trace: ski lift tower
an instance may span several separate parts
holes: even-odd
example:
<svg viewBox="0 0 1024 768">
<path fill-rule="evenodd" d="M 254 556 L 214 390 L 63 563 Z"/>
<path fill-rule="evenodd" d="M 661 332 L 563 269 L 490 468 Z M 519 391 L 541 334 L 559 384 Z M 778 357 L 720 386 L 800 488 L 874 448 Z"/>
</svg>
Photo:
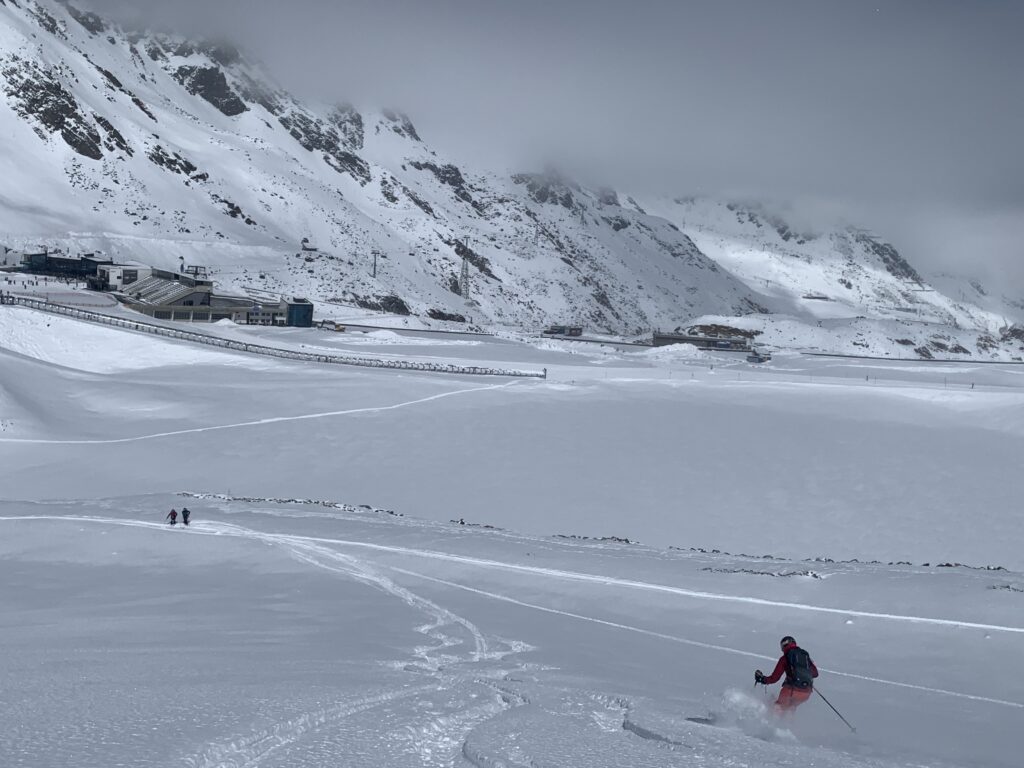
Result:
<svg viewBox="0 0 1024 768">
<path fill-rule="evenodd" d="M 208 279 L 209 276 L 207 266 L 189 265 L 184 267 L 182 274 L 186 274 L 198 279 Z"/>
</svg>

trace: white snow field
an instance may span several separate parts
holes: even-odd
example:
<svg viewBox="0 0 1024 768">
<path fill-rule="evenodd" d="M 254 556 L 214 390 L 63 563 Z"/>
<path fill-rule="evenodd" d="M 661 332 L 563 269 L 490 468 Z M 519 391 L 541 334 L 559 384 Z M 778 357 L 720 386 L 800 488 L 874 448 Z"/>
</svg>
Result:
<svg viewBox="0 0 1024 768">
<path fill-rule="evenodd" d="M 3 306 L 0 320 L 0 766 L 55 766 L 488 766 L 1019 766 L 1024 705 L 1024 570 L 1020 469 L 1024 446 L 1024 369 L 780 356 L 765 366 L 700 353 L 397 332 L 344 334 L 216 327 L 211 332 L 252 335 L 267 344 L 452 361 L 493 361 L 548 368 L 547 381 L 401 373 L 292 362 L 220 351 Z M 781 635 L 794 634 L 822 669 L 818 688 L 858 730 L 853 734 L 818 696 L 781 723 L 768 714 L 763 693 L 752 689 L 754 668 L 770 669 Z M 169 508 L 194 510 L 190 529 L 163 524 Z M 711 712 L 720 718 L 714 727 L 685 720 Z"/>
</svg>

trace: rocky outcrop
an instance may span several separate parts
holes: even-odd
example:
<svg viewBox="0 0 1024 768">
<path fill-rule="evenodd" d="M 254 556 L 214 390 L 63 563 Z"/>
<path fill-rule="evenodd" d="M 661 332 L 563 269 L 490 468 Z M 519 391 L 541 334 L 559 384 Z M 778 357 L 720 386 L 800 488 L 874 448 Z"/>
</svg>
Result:
<svg viewBox="0 0 1024 768">
<path fill-rule="evenodd" d="M 248 103 L 261 105 L 272 115 L 279 116 L 284 112 L 283 97 L 264 84 L 257 81 L 247 76 L 243 76 L 240 80 L 239 90 L 243 99 Z"/>
<path fill-rule="evenodd" d="M 93 36 L 101 34 L 107 30 L 107 24 L 95 13 L 82 11 L 66 0 L 62 0 L 61 4 L 65 7 L 69 14 L 74 19 Z"/>
<path fill-rule="evenodd" d="M 922 279 L 915 269 L 905 260 L 895 247 L 888 243 L 880 241 L 873 236 L 865 232 L 851 229 L 850 233 L 856 242 L 863 246 L 866 250 L 875 255 L 880 259 L 888 272 L 897 278 L 921 283 Z"/>
<path fill-rule="evenodd" d="M 115 90 L 121 91 L 125 90 L 120 80 L 108 70 L 98 66 L 95 68 L 106 80 L 109 86 Z"/>
<path fill-rule="evenodd" d="M 467 322 L 466 318 L 463 314 L 445 312 L 445 311 L 439 309 L 433 308 L 427 311 L 428 316 L 432 319 L 444 321 L 463 323 Z"/>
<path fill-rule="evenodd" d="M 602 217 L 604 222 L 608 224 L 616 232 L 624 230 L 630 226 L 630 222 L 622 216 L 615 216 L 613 217 Z"/>
<path fill-rule="evenodd" d="M 241 207 L 229 200 L 223 198 L 219 195 L 213 192 L 210 196 L 213 201 L 221 206 L 224 213 L 232 218 L 239 219 L 249 226 L 256 226 L 256 222 L 252 218 L 245 214 Z"/>
<path fill-rule="evenodd" d="M 411 311 L 406 302 L 396 295 L 385 295 L 387 296 L 368 298 L 370 297 L 355 296 L 355 302 L 360 308 L 405 316 L 411 315 Z"/>
<path fill-rule="evenodd" d="M 197 48 L 206 55 L 214 62 L 222 66 L 229 67 L 241 61 L 241 54 L 235 46 L 229 43 L 223 42 L 205 42 Z"/>
<path fill-rule="evenodd" d="M 363 185 L 368 184 L 372 177 L 369 166 L 364 160 L 346 148 L 338 131 L 334 126 L 324 122 L 305 112 L 295 109 L 279 117 L 279 121 L 300 144 L 304 148 L 309 151 L 322 153 L 326 163 L 339 173 L 346 173 Z"/>
<path fill-rule="evenodd" d="M 199 96 L 211 104 L 226 116 L 236 116 L 246 112 L 248 108 L 245 103 L 230 87 L 223 72 L 218 67 L 203 67 L 186 65 L 178 68 L 174 73 L 175 79 L 185 87 L 191 94 Z"/>
<path fill-rule="evenodd" d="M 5 93 L 16 112 L 32 123 L 38 135 L 45 139 L 58 133 L 66 144 L 80 155 L 95 160 L 102 160 L 101 138 L 97 130 L 86 117 L 71 92 L 64 87 L 57 69 L 43 69 L 38 63 L 11 56 L 0 68 Z"/>
<path fill-rule="evenodd" d="M 814 238 L 814 234 L 806 233 L 799 233 L 793 230 L 787 222 L 778 215 L 766 212 L 755 206 L 743 205 L 736 203 L 728 203 L 726 207 L 736 214 L 737 222 L 753 224 L 759 229 L 767 226 L 775 230 L 783 242 L 795 241 L 799 246 Z M 685 201 L 685 198 L 680 198 L 675 202 Z"/>
<path fill-rule="evenodd" d="M 401 188 L 408 199 L 421 210 L 432 218 L 436 218 L 436 215 L 432 207 L 425 201 L 405 186 Z"/>
<path fill-rule="evenodd" d="M 134 151 L 122 135 L 113 125 L 109 120 L 102 116 L 93 114 L 95 120 L 105 132 L 106 138 L 104 145 L 107 150 L 113 152 L 119 149 L 130 157 L 134 155 Z"/>
<path fill-rule="evenodd" d="M 41 28 L 52 35 L 62 38 L 66 38 L 65 28 L 63 23 L 54 18 L 46 9 L 37 3 L 26 6 L 30 17 L 34 18 Z"/>
<path fill-rule="evenodd" d="M 1015 341 L 1024 344 L 1024 325 L 1020 324 L 1013 324 L 1001 330 L 1001 340 L 1005 342 Z"/>
<path fill-rule="evenodd" d="M 158 120 L 148 107 L 139 97 L 132 95 L 131 99 L 134 105 L 141 111 L 151 120 L 154 122 L 158 122 Z"/>
<path fill-rule="evenodd" d="M 341 104 L 332 109 L 328 116 L 329 122 L 338 129 L 342 141 L 348 148 L 354 151 L 362 150 L 364 143 L 364 123 L 361 115 L 351 104 Z"/>
<path fill-rule="evenodd" d="M 500 283 L 501 281 L 492 271 L 489 260 L 475 251 L 463 241 L 450 238 L 446 238 L 442 237 L 442 241 L 447 245 L 453 248 L 456 256 L 460 259 L 464 259 L 477 269 L 480 273 Z"/>
<path fill-rule="evenodd" d="M 412 161 L 408 164 L 417 170 L 428 171 L 434 175 L 440 183 L 452 188 L 456 198 L 469 204 L 478 211 L 482 211 L 482 207 L 474 198 L 469 191 L 465 180 L 461 172 L 455 165 L 449 164 L 439 166 L 431 162 Z"/>
<path fill-rule="evenodd" d="M 189 177 L 198 170 L 196 166 L 177 152 L 169 152 L 163 147 L 159 145 L 154 145 L 147 154 L 147 157 L 155 164 L 171 172 L 183 175 Z"/>
<path fill-rule="evenodd" d="M 386 109 L 382 112 L 384 119 L 391 124 L 392 131 L 398 134 L 409 138 L 420 143 L 421 139 L 408 116 L 398 111 L 391 109 Z"/>
<path fill-rule="evenodd" d="M 154 40 L 151 40 L 146 43 L 145 48 L 147 54 L 152 61 L 157 62 L 166 61 L 167 57 L 165 53 L 158 42 Z"/>
<path fill-rule="evenodd" d="M 579 188 L 567 182 L 558 175 L 524 173 L 513 175 L 514 183 L 525 186 L 530 197 L 539 204 L 557 204 L 571 211 L 576 208 L 576 202 L 573 192 Z"/>
<path fill-rule="evenodd" d="M 396 181 L 393 177 L 385 176 L 380 179 L 381 194 L 389 203 L 396 204 L 400 201 L 395 191 Z"/>
</svg>

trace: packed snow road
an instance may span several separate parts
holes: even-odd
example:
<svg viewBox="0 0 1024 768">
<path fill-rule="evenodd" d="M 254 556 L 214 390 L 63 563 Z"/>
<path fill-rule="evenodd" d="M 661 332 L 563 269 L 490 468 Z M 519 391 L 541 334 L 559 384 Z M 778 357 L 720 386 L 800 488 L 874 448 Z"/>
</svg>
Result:
<svg viewBox="0 0 1024 768">
<path fill-rule="evenodd" d="M 0 752 L 10 766 L 160 766 L 495 765 L 608 766 L 735 765 L 1017 765 L 1014 726 L 1024 714 L 1024 685 L 1006 673 L 1024 649 L 1024 627 L 1007 621 L 1020 594 L 1024 580 L 1018 573 L 853 564 L 808 564 L 529 536 L 450 523 L 435 523 L 357 508 L 199 496 L 120 497 L 103 501 L 0 504 L 4 631 L 8 649 L 0 663 L 8 695 L 2 699 Z M 859 729 L 856 737 L 818 700 L 780 724 L 761 712 L 762 694 L 749 692 L 753 667 L 768 667 L 778 636 L 795 633 L 823 669 L 819 687 Z M 194 512 L 192 527 L 172 529 L 160 522 L 165 509 L 184 505 Z M 702 726 L 684 718 L 718 711 L 725 727 Z M 970 666 L 948 663 L 965 655 L 975 659 Z"/>
</svg>

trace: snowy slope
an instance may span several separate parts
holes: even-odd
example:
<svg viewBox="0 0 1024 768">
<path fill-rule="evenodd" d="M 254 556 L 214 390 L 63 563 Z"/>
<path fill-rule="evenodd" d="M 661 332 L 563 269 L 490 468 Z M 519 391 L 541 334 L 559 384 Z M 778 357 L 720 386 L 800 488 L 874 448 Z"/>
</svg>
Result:
<svg viewBox="0 0 1024 768">
<path fill-rule="evenodd" d="M 816 765 L 835 768 L 912 766 L 1006 768 L 1020 763 L 1016 726 L 1024 709 L 1024 687 L 1009 670 L 1023 651 L 1019 604 L 1024 586 L 1016 479 L 1024 432 L 1020 367 L 817 360 L 784 355 L 761 367 L 707 354 L 599 348 L 589 355 L 495 338 L 439 339 L 420 334 L 336 334 L 294 329 L 228 328 L 224 331 L 281 344 L 374 347 L 458 360 L 544 361 L 550 380 L 488 385 L 455 377 L 344 370 L 229 353 L 0 306 L 0 580 L 6 644 L 0 667 L 9 694 L 0 698 L 0 761 L 13 767 L 138 765 L 171 766 L 537 766 Z M 780 635 L 794 633 L 821 667 L 820 689 L 859 730 L 854 736 L 817 697 L 789 720 L 776 723 L 751 685 L 754 668 L 769 668 Z M 194 511 L 193 528 L 171 530 L 161 523 L 166 511 L 186 505 Z M 721 716 L 721 728 L 688 722 L 711 711 Z"/>
<path fill-rule="evenodd" d="M 1024 691 L 1016 677 L 1002 672 L 1020 656 L 1020 628 L 1005 616 L 1021 595 L 992 587 L 1021 585 L 1019 574 L 935 573 L 913 567 L 797 563 L 529 537 L 411 519 L 346 504 L 150 495 L 48 504 L 0 503 L 0 575 L 9 587 L 0 599 L 10 623 L 1 668 L 20 693 L 0 701 L 6 727 L 0 746 L 10 768 L 68 765 L 257 766 L 288 768 L 455 766 L 663 767 L 684 765 L 873 768 L 904 766 L 1009 768 L 1020 760 L 1016 732 Z M 779 635 L 793 632 L 823 670 L 818 686 L 858 729 L 855 736 L 816 698 L 786 722 L 773 723 L 762 695 L 749 687 L 754 667 L 769 668 Z M 170 530 L 159 521 L 167 509 L 185 505 L 195 513 L 190 530 Z M 723 726 L 710 728 L 684 719 L 718 712 Z"/>
<path fill-rule="evenodd" d="M 1024 350 L 1020 337 L 1024 314 L 1019 301 L 987 293 L 976 281 L 946 275 L 928 279 L 917 272 L 891 244 L 864 230 L 853 227 L 801 231 L 787 222 L 785 216 L 759 205 L 722 202 L 700 198 L 643 200 L 645 209 L 674 223 L 708 256 L 751 288 L 771 297 L 774 310 L 783 318 L 746 318 L 733 324 L 738 327 L 763 331 L 762 343 L 888 356 L 953 357 L 1019 357 Z"/>
<path fill-rule="evenodd" d="M 233 333 L 259 343 L 430 360 L 548 368 L 548 381 L 386 375 L 226 352 L 3 306 L 0 310 L 0 400 L 11 411 L 0 449 L 16 453 L 20 467 L 3 484 L 7 497 L 55 497 L 178 490 L 183 476 L 200 488 L 243 487 L 251 494 L 329 496 L 338 488 L 381 506 L 444 520 L 454 516 L 535 533 L 583 533 L 674 545 L 795 556 L 996 564 L 1024 569 L 1018 533 L 1016 469 L 1022 449 L 1021 366 L 935 366 L 919 363 L 808 360 L 781 355 L 768 366 L 705 356 L 659 360 L 651 352 L 599 351 L 587 356 L 498 339 L 455 345 L 415 336 L 400 345 L 393 336 L 333 334 L 313 330 L 243 329 Z M 52 483 L 51 466 L 73 466 L 81 449 L 93 458 L 70 488 Z M 174 453 L 173 473 L 162 470 L 169 452 Z"/>
</svg>

